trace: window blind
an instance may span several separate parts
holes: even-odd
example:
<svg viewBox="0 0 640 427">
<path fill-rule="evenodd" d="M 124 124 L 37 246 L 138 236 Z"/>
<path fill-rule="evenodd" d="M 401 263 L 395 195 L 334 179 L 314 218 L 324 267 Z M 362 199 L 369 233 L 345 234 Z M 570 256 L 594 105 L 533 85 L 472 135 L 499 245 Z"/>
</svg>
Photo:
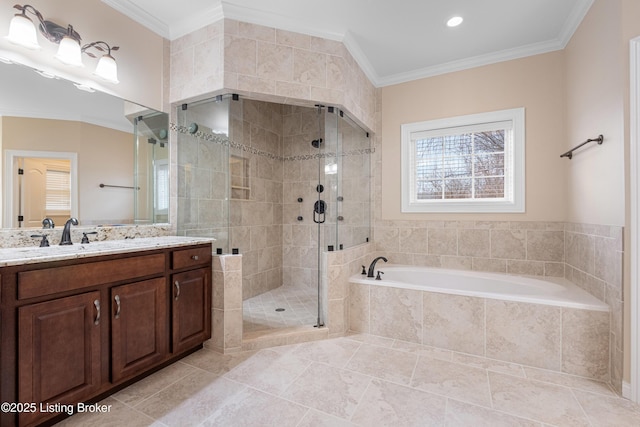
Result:
<svg viewBox="0 0 640 427">
<path fill-rule="evenodd" d="M 70 211 L 71 207 L 71 193 L 70 172 L 60 170 L 46 169 L 46 211 L 50 212 L 57 211 Z"/>
</svg>

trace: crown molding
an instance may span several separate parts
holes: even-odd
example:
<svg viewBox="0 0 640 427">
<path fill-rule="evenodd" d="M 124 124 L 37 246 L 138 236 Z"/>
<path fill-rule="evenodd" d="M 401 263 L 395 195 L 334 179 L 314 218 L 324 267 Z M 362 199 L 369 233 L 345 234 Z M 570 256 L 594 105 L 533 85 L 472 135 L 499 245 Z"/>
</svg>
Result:
<svg viewBox="0 0 640 427">
<path fill-rule="evenodd" d="M 565 47 L 560 40 L 554 40 L 552 41 L 532 44 L 517 48 L 503 50 L 501 51 L 450 62 L 402 73 L 381 77 L 378 81 L 373 83 L 378 87 L 382 87 L 403 83 L 410 81 L 473 68 L 545 53 L 560 50 Z"/>
<path fill-rule="evenodd" d="M 385 76 L 379 75 L 351 33 L 346 29 L 344 33 L 319 29 L 311 22 L 296 20 L 271 12 L 240 6 L 223 1 L 215 6 L 192 17 L 168 25 L 149 14 L 128 0 L 101 0 L 101 1 L 169 40 L 174 40 L 207 25 L 225 18 L 342 42 L 367 77 L 375 87 L 382 87 L 491 64 L 564 49 L 595 0 L 585 0 L 577 2 L 556 39 L 492 53 Z"/>
<path fill-rule="evenodd" d="M 229 19 L 260 25 L 267 27 L 304 34 L 335 41 L 342 41 L 345 35 L 340 32 L 317 29 L 314 23 L 300 20 L 295 20 L 285 16 L 270 12 L 236 5 L 222 1 L 222 5 L 223 17 Z"/>
<path fill-rule="evenodd" d="M 558 39 L 564 49 L 566 46 L 593 4 L 595 0 L 582 0 L 584 1 L 577 2 L 574 8 L 566 20 Z"/>
<path fill-rule="evenodd" d="M 221 3 L 206 10 L 202 11 L 195 16 L 190 18 L 186 18 L 171 24 L 169 34 L 169 40 L 174 40 L 213 23 L 221 20 L 226 17 L 223 13 L 223 8 Z"/>
<path fill-rule="evenodd" d="M 158 19 L 144 10 L 127 0 L 101 0 L 102 2 L 128 17 L 139 23 L 154 32 L 165 38 L 169 38 L 170 34 L 170 28 L 168 24 Z"/>
<path fill-rule="evenodd" d="M 342 41 L 344 45 L 364 73 L 374 86 L 379 87 L 380 78 L 371 64 L 368 58 L 361 49 L 359 45 L 354 38 L 351 32 L 347 31 L 344 36 Z"/>
</svg>

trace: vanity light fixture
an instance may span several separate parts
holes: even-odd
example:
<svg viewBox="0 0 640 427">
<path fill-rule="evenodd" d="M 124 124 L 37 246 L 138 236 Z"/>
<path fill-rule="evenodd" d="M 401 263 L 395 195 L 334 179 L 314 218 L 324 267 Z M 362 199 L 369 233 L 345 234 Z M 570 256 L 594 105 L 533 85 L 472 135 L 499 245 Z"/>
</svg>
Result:
<svg viewBox="0 0 640 427">
<path fill-rule="evenodd" d="M 450 27 L 455 27 L 459 25 L 463 22 L 463 18 L 459 16 L 454 16 L 447 21 L 447 26 Z"/>
<path fill-rule="evenodd" d="M 82 60 L 82 52 L 93 58 L 97 56 L 88 50 L 93 49 L 106 53 L 99 60 L 94 74 L 104 80 L 115 84 L 119 83 L 117 76 L 117 64 L 110 52 L 119 50 L 117 46 L 112 47 L 104 41 L 97 41 L 81 46 L 81 35 L 70 24 L 65 28 L 51 21 L 45 20 L 40 12 L 31 5 L 15 5 L 14 8 L 21 11 L 12 18 L 10 25 L 9 33 L 5 38 L 12 43 L 33 50 L 42 48 L 38 42 L 36 27 L 31 19 L 27 16 L 27 12 L 35 16 L 39 21 L 38 29 L 48 40 L 59 45 L 55 58 L 67 65 L 78 67 L 84 67 Z"/>
</svg>

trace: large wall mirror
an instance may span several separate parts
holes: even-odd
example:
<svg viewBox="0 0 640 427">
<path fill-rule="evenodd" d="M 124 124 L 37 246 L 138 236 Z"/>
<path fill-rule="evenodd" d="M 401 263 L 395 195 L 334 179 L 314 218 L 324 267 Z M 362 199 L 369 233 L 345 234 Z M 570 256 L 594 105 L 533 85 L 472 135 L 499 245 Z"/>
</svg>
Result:
<svg viewBox="0 0 640 427">
<path fill-rule="evenodd" d="M 169 202 L 168 115 L 97 91 L 90 92 L 68 81 L 44 76 L 37 71 L 21 65 L 0 63 L 0 147 L 3 155 L 0 167 L 0 178 L 2 182 L 2 224 L 3 228 L 42 227 L 43 218 L 51 218 L 55 224 L 63 224 L 70 217 L 76 217 L 83 226 L 146 224 L 168 223 Z"/>
</svg>

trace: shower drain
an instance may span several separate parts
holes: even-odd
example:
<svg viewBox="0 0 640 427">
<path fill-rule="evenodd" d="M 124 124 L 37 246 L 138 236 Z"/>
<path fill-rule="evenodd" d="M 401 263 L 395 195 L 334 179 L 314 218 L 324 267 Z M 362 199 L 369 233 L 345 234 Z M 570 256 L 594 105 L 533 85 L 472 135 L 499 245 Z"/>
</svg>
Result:
<svg viewBox="0 0 640 427">
<path fill-rule="evenodd" d="M 276 308 L 275 311 L 277 312 L 281 312 L 285 311 L 285 308 Z"/>
</svg>

